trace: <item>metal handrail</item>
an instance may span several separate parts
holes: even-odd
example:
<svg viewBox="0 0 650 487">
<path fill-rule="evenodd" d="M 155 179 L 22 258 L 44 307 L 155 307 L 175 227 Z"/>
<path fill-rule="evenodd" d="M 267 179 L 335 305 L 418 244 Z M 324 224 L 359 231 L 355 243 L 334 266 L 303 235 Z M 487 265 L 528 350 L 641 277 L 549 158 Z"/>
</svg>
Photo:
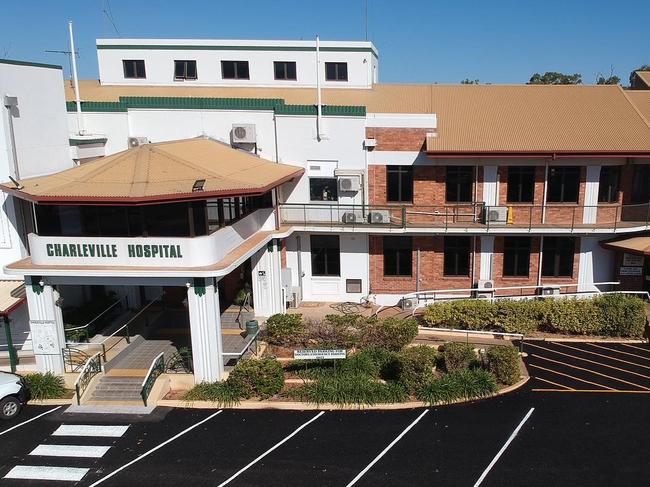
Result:
<svg viewBox="0 0 650 487">
<path fill-rule="evenodd" d="M 70 331 L 74 331 L 88 328 L 89 326 L 106 313 L 115 306 L 122 301 L 121 298 L 112 303 L 112 304 L 86 324 L 81 326 L 68 328 L 65 329 L 66 332 Z"/>
<path fill-rule="evenodd" d="M 142 383 L 141 394 L 144 404 L 146 407 L 149 395 L 157 378 L 165 371 L 164 352 L 162 352 L 154 358 Z"/>
<path fill-rule="evenodd" d="M 87 388 L 90 382 L 94 376 L 102 371 L 101 358 L 101 353 L 97 353 L 86 361 L 83 368 L 74 384 L 77 397 L 77 403 L 79 406 L 81 397 Z"/>
<path fill-rule="evenodd" d="M 255 352 L 252 353 L 257 356 L 257 340 L 259 335 L 262 330 L 258 329 L 251 339 L 248 341 L 240 352 L 234 352 L 222 353 L 222 356 L 235 357 L 239 359 L 250 349 L 252 343 L 255 342 Z"/>
</svg>

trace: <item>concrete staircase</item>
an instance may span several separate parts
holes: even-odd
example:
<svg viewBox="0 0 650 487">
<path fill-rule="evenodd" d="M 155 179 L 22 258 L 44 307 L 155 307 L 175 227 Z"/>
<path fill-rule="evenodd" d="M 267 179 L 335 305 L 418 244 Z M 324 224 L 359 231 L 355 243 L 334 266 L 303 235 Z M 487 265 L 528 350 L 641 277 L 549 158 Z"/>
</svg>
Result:
<svg viewBox="0 0 650 487">
<path fill-rule="evenodd" d="M 142 402 L 140 394 L 144 377 L 109 376 L 105 375 L 100 378 L 91 396 L 91 401 L 108 401 L 131 402 Z"/>
</svg>

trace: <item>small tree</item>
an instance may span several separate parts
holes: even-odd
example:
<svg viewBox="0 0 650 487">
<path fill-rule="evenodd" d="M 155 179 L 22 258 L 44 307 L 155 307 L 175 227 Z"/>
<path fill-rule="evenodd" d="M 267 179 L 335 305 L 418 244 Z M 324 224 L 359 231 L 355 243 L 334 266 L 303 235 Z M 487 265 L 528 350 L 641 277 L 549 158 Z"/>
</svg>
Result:
<svg viewBox="0 0 650 487">
<path fill-rule="evenodd" d="M 577 73 L 571 74 L 566 74 L 558 72 L 546 72 L 542 75 L 539 73 L 534 73 L 527 84 L 561 85 L 574 85 L 582 83 L 582 79 L 581 74 Z"/>
<path fill-rule="evenodd" d="M 476 85 L 480 84 L 480 83 L 479 79 L 476 79 L 472 80 L 468 78 L 463 79 L 465 80 L 461 80 L 460 84 L 469 85 Z"/>
<path fill-rule="evenodd" d="M 608 77 L 599 72 L 596 79 L 596 85 L 615 85 L 620 84 L 621 80 L 620 76 L 615 75 L 613 67 L 610 67 L 610 72 Z"/>
</svg>

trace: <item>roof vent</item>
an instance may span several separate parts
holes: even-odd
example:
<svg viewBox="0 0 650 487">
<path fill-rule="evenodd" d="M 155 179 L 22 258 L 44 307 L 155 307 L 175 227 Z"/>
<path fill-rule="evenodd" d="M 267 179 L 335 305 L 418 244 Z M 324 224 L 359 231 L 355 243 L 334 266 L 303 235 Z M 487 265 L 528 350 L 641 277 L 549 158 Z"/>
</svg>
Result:
<svg viewBox="0 0 650 487">
<path fill-rule="evenodd" d="M 192 188 L 192 192 L 198 192 L 203 191 L 205 182 L 205 179 L 200 179 L 195 181 Z"/>
</svg>

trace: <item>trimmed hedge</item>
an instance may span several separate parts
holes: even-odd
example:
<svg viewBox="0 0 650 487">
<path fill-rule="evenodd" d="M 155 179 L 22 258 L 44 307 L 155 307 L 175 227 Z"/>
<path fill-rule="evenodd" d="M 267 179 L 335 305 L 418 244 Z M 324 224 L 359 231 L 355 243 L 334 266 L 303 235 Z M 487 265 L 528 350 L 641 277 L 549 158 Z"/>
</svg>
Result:
<svg viewBox="0 0 650 487">
<path fill-rule="evenodd" d="M 472 345 L 458 342 L 448 342 L 450 343 L 445 343 L 442 349 L 442 353 L 445 369 L 449 373 L 462 369 L 466 369 L 478 362 L 477 356 Z"/>
<path fill-rule="evenodd" d="M 262 399 L 266 399 L 280 392 L 284 384 L 284 371 L 282 365 L 274 359 L 265 358 L 267 359 L 246 359 L 239 361 L 229 375 L 227 381 L 236 385 L 243 393 L 242 397 L 247 399 L 253 397 L 258 397 Z"/>
<path fill-rule="evenodd" d="M 489 396 L 497 391 L 497 382 L 493 374 L 483 369 L 476 368 L 474 369 L 461 369 L 425 383 L 416 393 L 417 399 L 432 405 L 439 403 L 449 403 L 463 399 L 475 399 Z"/>
<path fill-rule="evenodd" d="M 511 385 L 517 382 L 520 376 L 519 363 L 519 352 L 515 347 L 509 346 L 495 346 L 489 348 L 486 354 L 488 370 L 493 373 L 499 383 L 507 385 Z"/>
<path fill-rule="evenodd" d="M 382 348 L 391 351 L 398 352 L 417 337 L 418 333 L 418 325 L 416 320 L 391 317 L 384 319 L 370 319 L 362 330 L 359 345 L 360 348 Z"/>
<path fill-rule="evenodd" d="M 47 371 L 47 373 L 33 373 L 27 374 L 22 377 L 30 389 L 31 397 L 34 399 L 59 399 L 64 397 L 66 392 L 64 385 L 64 378 Z"/>
<path fill-rule="evenodd" d="M 275 314 L 268 318 L 266 322 L 266 335 L 269 343 L 282 346 L 288 346 L 294 344 L 297 340 L 301 338 L 305 331 L 305 327 L 301 314 Z"/>
<path fill-rule="evenodd" d="M 556 299 L 535 299 L 515 301 L 507 300 L 498 300 L 492 303 L 485 300 L 461 300 L 436 303 L 428 306 L 423 317 L 425 323 L 429 326 L 528 334 L 534 331 L 582 335 L 588 334 L 621 337 L 643 337 L 646 325 L 645 302 L 635 296 L 620 294 L 606 294 L 595 298 L 575 299 L 568 298 Z"/>
<path fill-rule="evenodd" d="M 426 345 L 420 345 L 412 347 L 408 347 L 398 354 L 395 359 L 397 363 L 397 379 L 410 393 L 414 393 L 421 388 L 423 384 L 435 378 L 434 370 L 439 358 L 438 352 L 433 348 Z"/>
</svg>

